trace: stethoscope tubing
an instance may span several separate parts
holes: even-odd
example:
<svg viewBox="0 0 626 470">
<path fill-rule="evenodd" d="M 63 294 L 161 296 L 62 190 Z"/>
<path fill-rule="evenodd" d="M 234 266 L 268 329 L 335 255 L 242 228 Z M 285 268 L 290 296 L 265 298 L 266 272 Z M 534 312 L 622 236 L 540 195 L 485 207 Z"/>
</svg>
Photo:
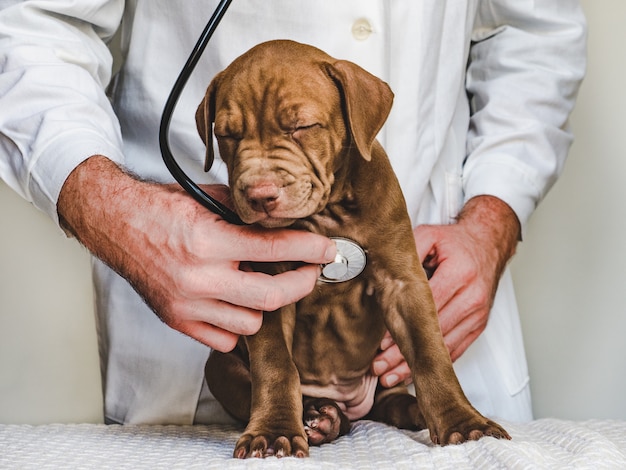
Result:
<svg viewBox="0 0 626 470">
<path fill-rule="evenodd" d="M 209 20 L 179 75 L 166 102 L 162 116 L 159 133 L 159 143 L 163 161 L 174 178 L 194 199 L 205 207 L 229 222 L 238 225 L 245 225 L 236 213 L 208 194 L 203 190 L 184 172 L 175 159 L 169 146 L 168 137 L 170 123 L 176 105 L 187 82 L 203 53 L 209 41 L 223 17 L 232 0 L 221 0 Z M 209 141 L 206 145 L 213 145 Z"/>
</svg>

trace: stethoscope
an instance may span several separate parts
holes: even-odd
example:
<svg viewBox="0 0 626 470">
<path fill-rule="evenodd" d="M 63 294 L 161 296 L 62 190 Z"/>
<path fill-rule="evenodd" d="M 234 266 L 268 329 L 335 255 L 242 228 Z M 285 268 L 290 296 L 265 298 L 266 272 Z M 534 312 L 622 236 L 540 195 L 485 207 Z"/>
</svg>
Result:
<svg viewBox="0 0 626 470">
<path fill-rule="evenodd" d="M 182 169 L 176 161 L 169 146 L 168 137 L 170 123 L 175 107 L 190 76 L 232 1 L 233 0 L 221 0 L 206 25 L 176 81 L 166 102 L 162 116 L 159 133 L 159 142 L 163 160 L 170 173 L 183 188 L 187 192 L 199 203 L 232 224 L 244 225 L 244 223 L 236 213 L 200 188 Z M 322 266 L 322 273 L 319 280 L 323 282 L 334 283 L 346 281 L 354 278 L 364 270 L 366 262 L 366 256 L 364 251 L 358 244 L 351 240 L 339 237 L 330 237 L 335 241 L 337 248 L 337 254 L 334 261 Z"/>
</svg>

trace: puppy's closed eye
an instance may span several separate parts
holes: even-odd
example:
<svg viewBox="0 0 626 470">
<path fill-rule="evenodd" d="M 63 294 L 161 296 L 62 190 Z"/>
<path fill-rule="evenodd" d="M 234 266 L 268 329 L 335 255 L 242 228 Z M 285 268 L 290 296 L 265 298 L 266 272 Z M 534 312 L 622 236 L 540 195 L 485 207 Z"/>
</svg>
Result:
<svg viewBox="0 0 626 470">
<path fill-rule="evenodd" d="M 313 123 L 315 124 L 300 125 L 294 128 L 291 134 L 294 139 L 299 140 L 312 131 L 319 129 L 322 127 L 320 123 Z"/>
</svg>

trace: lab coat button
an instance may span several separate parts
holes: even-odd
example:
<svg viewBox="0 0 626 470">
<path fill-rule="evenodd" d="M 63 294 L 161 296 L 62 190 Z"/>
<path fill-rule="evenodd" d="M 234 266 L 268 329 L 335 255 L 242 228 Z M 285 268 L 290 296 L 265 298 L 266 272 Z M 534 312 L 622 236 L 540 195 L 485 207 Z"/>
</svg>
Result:
<svg viewBox="0 0 626 470">
<path fill-rule="evenodd" d="M 370 36 L 373 31 L 373 29 L 369 21 L 364 18 L 362 18 L 355 21 L 352 27 L 352 33 L 354 38 L 361 41 L 366 40 Z"/>
</svg>

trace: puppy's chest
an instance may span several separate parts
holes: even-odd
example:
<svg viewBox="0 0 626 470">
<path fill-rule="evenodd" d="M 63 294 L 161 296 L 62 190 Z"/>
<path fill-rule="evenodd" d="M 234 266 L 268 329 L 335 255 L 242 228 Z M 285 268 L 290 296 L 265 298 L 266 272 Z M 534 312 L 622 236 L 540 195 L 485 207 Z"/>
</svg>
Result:
<svg viewBox="0 0 626 470">
<path fill-rule="evenodd" d="M 368 281 L 359 279 L 338 284 L 326 284 L 318 286 L 314 292 L 297 304 L 293 344 L 293 357 L 300 372 L 303 382 L 310 381 L 324 386 L 337 380 L 351 381 L 365 373 L 369 368 L 371 361 L 376 353 L 384 332 L 383 316 L 375 297 L 368 287 Z"/>
</svg>

